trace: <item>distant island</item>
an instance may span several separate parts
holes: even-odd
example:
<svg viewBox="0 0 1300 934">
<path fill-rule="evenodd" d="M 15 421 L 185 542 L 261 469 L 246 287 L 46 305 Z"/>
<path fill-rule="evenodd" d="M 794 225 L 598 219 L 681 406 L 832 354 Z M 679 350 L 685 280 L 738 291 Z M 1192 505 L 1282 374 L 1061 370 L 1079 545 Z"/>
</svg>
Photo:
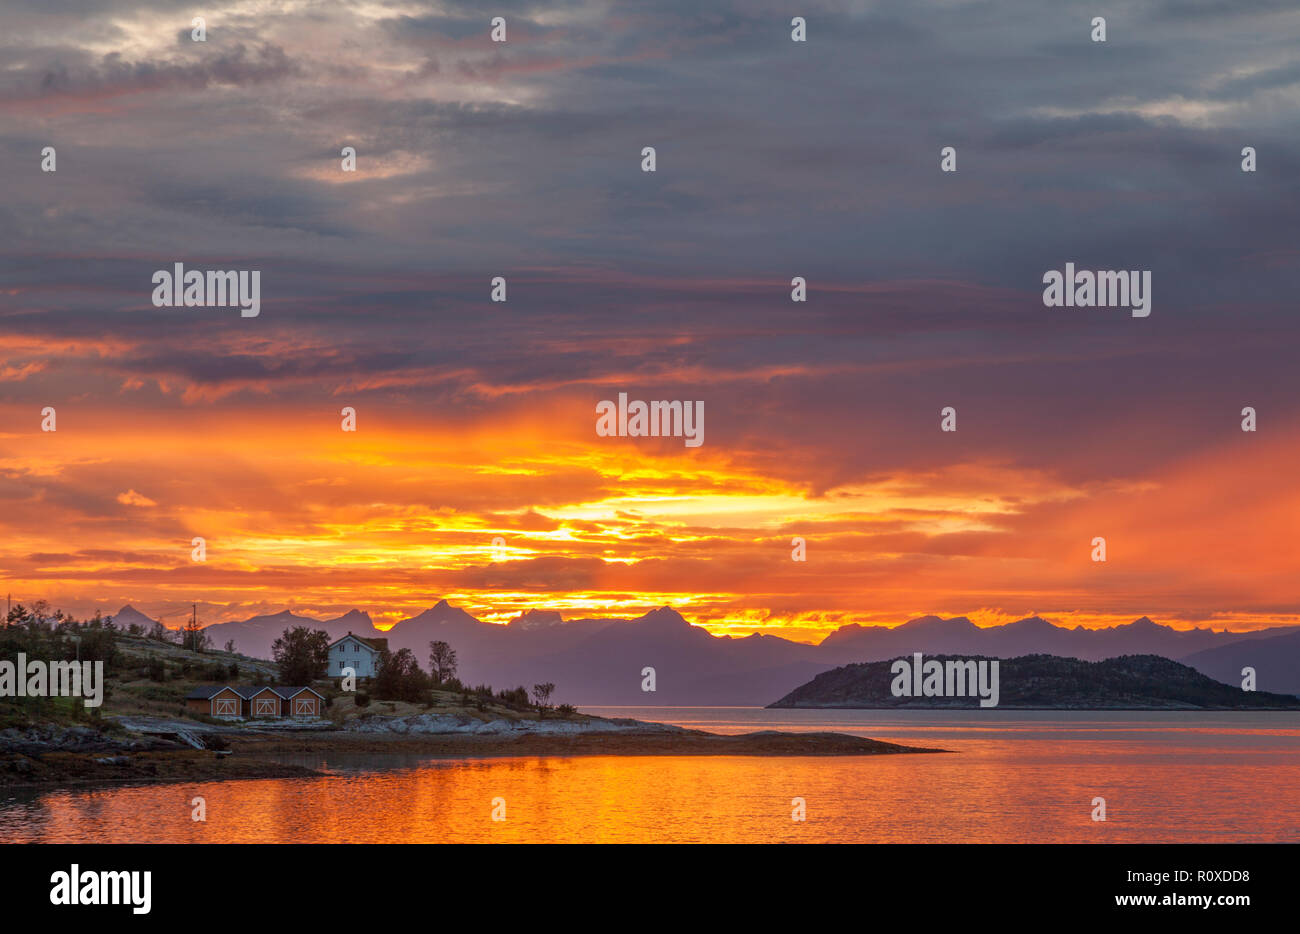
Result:
<svg viewBox="0 0 1300 934">
<path fill-rule="evenodd" d="M 1067 710 L 1235 710 L 1300 709 L 1300 696 L 1243 690 L 1217 681 L 1187 666 L 1157 655 L 1129 655 L 1092 662 L 1049 655 L 1031 655 L 999 660 L 999 708 Z M 821 674 L 767 706 L 771 708 L 854 708 L 981 709 L 979 697 L 894 696 L 890 688 L 896 677 L 891 671 L 892 659 L 839 667 Z M 984 656 L 933 656 L 934 661 L 994 661 Z"/>
</svg>

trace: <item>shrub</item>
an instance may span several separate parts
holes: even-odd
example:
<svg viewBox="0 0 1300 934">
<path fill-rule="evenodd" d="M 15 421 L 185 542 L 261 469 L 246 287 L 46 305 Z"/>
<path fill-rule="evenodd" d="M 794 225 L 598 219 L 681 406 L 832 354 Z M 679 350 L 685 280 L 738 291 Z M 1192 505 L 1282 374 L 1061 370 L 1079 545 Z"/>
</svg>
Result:
<svg viewBox="0 0 1300 934">
<path fill-rule="evenodd" d="M 514 689 L 504 689 L 497 693 L 498 699 L 509 706 L 526 709 L 529 705 L 528 692 L 522 685 Z"/>
<path fill-rule="evenodd" d="M 428 696 L 430 685 L 430 678 L 420 669 L 413 653 L 406 649 L 401 649 L 394 653 L 384 652 L 381 657 L 378 672 L 373 683 L 373 689 L 376 697 L 384 701 L 395 700 L 419 702 Z"/>
<path fill-rule="evenodd" d="M 331 639 L 326 632 L 305 627 L 296 627 L 286 630 L 272 645 L 273 660 L 278 664 L 281 676 L 287 684 L 310 684 L 314 681 L 325 676 L 328 664 L 328 650 Z"/>
</svg>

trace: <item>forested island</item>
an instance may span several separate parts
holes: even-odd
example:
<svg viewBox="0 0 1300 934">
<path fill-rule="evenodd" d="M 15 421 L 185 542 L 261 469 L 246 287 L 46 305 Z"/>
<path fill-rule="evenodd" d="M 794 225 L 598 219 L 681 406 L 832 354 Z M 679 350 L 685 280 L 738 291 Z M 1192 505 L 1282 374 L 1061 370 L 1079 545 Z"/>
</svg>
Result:
<svg viewBox="0 0 1300 934">
<path fill-rule="evenodd" d="M 941 663 L 998 662 L 999 708 L 1085 710 L 1162 709 L 1221 710 L 1300 709 L 1300 697 L 1246 690 L 1214 680 L 1183 664 L 1155 655 L 1129 655 L 1093 662 L 1051 655 L 1032 655 L 997 660 L 979 656 L 938 656 L 929 659 Z M 819 675 L 767 706 L 774 708 L 980 708 L 979 696 L 897 696 L 890 690 L 897 677 L 891 669 L 894 659 L 838 667 Z"/>
</svg>

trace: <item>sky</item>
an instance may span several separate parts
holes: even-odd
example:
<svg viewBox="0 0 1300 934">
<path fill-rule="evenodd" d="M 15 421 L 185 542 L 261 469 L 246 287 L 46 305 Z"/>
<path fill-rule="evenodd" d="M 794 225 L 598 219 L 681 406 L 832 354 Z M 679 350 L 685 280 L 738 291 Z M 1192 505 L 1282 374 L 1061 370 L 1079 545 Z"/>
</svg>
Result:
<svg viewBox="0 0 1300 934">
<path fill-rule="evenodd" d="M 190 5 L 130 0 L 7 0 L 0 15 L 0 590 L 85 615 L 127 604 L 177 625 L 195 601 L 208 624 L 287 608 L 324 617 L 360 607 L 382 627 L 446 599 L 491 622 L 537 607 L 575 616 L 634 615 L 667 603 L 716 634 L 766 632 L 811 642 L 846 622 L 893 625 L 922 614 L 965 615 L 985 626 L 1038 614 L 1064 625 L 1105 626 L 1136 619 L 1238 630 L 1300 622 L 1295 535 L 1300 526 L 1300 329 L 1295 300 L 1300 281 L 1300 8 L 1288 0 L 1080 3 L 703 0 L 549 3 L 240 2 Z M 1080 269 L 1151 271 L 1152 310 L 1044 307 L 1042 275 L 1070 262 Z M 595 405 L 623 392 L 633 399 L 703 401 L 705 441 L 598 436 Z M 185 268 L 260 270 L 261 310 L 154 307 L 152 274 Z M 507 42 L 491 41 L 492 15 L 505 17 Z M 807 20 L 807 42 L 790 41 L 794 15 Z M 807 302 L 790 301 L 794 276 L 806 278 Z M 958 170 L 941 172 L 940 149 L 951 146 Z M 1257 150 L 1257 172 L 1242 172 L 1244 146 Z M 342 147 L 356 148 L 356 172 L 342 171 Z M 1095 15 L 1106 16 L 1106 42 L 1091 40 Z M 496 276 L 507 280 L 507 302 L 489 297 Z M 1256 409 L 1257 431 L 1240 430 L 1245 406 Z M 41 171 L 43 148 L 55 147 L 56 172 Z M 342 431 L 343 407 L 356 410 L 356 432 Z M 1107 561 L 1092 561 L 1094 537 L 1106 539 Z M 958 430 L 939 430 L 949 405 Z"/>
</svg>

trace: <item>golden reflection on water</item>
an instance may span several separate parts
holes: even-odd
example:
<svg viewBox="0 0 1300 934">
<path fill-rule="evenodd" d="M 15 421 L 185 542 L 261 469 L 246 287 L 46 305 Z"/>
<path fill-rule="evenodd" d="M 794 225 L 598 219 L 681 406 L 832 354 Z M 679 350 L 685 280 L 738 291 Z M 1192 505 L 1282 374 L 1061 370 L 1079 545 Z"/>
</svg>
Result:
<svg viewBox="0 0 1300 934">
<path fill-rule="evenodd" d="M 1186 729 L 1156 733 L 1144 728 L 1081 729 L 1075 724 L 961 728 L 913 729 L 886 738 L 954 748 L 955 754 L 842 758 L 694 757 L 590 757 L 425 761 L 386 771 L 340 771 L 323 778 L 203 783 L 50 793 L 0 801 L 0 840 L 63 842 L 800 842 L 1101 842 L 1300 841 L 1300 730 L 1293 719 L 1212 727 L 1187 721 Z M 1093 822 L 1091 801 L 1098 795 L 1107 798 L 1108 821 Z M 195 795 L 206 798 L 207 823 L 190 819 Z M 807 821 L 791 820 L 793 797 L 806 800 Z M 491 820 L 495 798 L 505 799 L 505 821 Z M 347 769 L 356 763 L 315 760 L 314 765 Z"/>
</svg>

